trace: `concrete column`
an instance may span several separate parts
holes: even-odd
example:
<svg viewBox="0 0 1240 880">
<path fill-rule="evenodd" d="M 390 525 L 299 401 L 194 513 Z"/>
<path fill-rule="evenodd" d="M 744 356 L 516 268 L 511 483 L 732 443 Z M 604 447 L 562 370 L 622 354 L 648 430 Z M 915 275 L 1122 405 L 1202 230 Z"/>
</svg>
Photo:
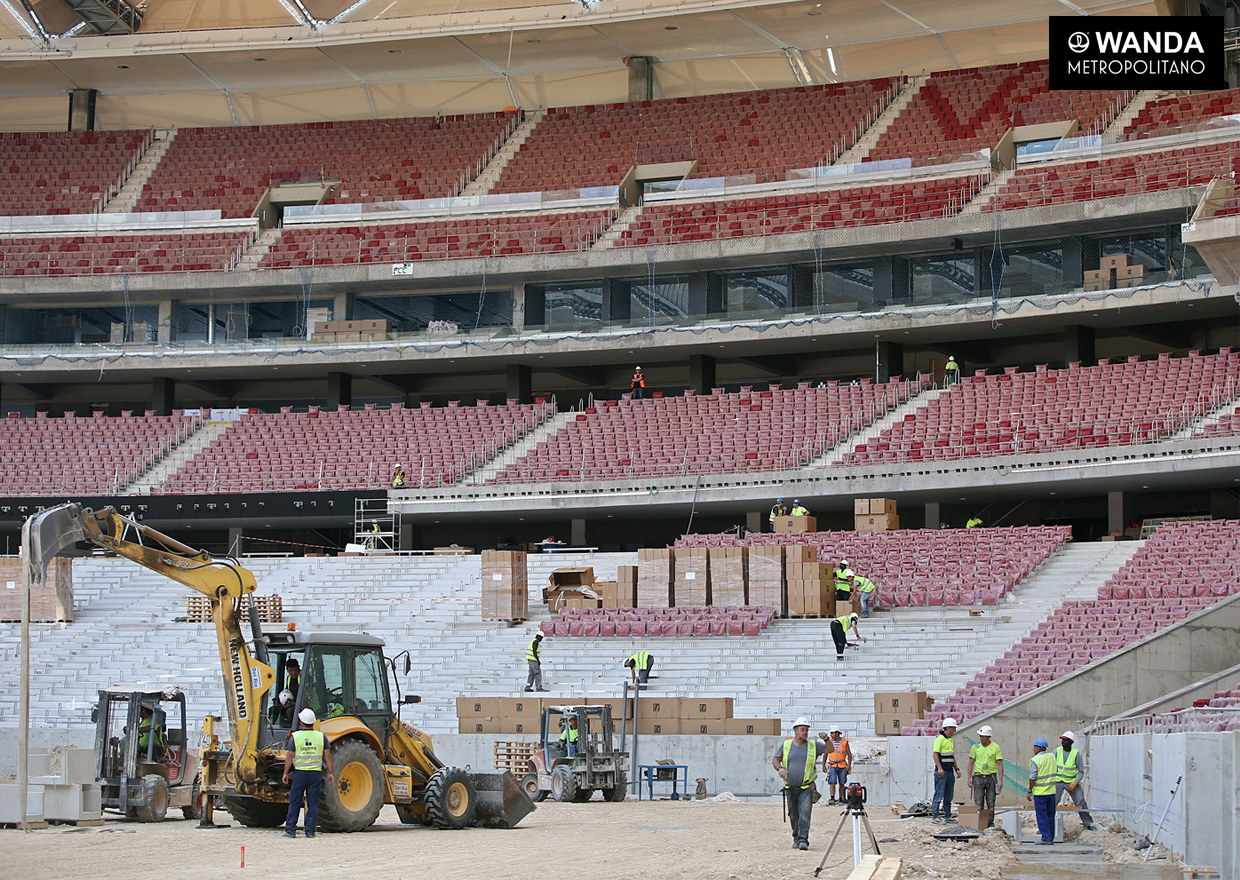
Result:
<svg viewBox="0 0 1240 880">
<path fill-rule="evenodd" d="M 631 283 L 626 279 L 607 278 L 602 283 L 602 320 L 606 322 L 631 320 Z"/>
<path fill-rule="evenodd" d="M 94 89 L 74 89 L 69 92 L 68 131 L 74 132 L 95 130 L 96 116 L 96 103 L 98 91 Z"/>
<path fill-rule="evenodd" d="M 339 371 L 332 371 L 327 373 L 327 406 L 332 409 L 341 406 L 352 406 L 352 375 L 348 373 Z"/>
<path fill-rule="evenodd" d="M 1064 330 L 1064 363 L 1080 362 L 1082 366 L 1092 366 L 1096 364 L 1095 347 L 1095 332 L 1092 328 L 1082 325 L 1067 325 Z"/>
<path fill-rule="evenodd" d="M 877 347 L 877 377 L 879 382 L 886 382 L 893 378 L 903 376 L 903 366 L 904 354 L 903 347 L 900 343 L 885 341 L 879 341 Z"/>
<path fill-rule="evenodd" d="M 689 279 L 688 313 L 692 315 L 720 314 L 724 312 L 725 286 L 723 276 L 716 272 L 693 273 Z"/>
<path fill-rule="evenodd" d="M 398 549 L 404 551 L 413 550 L 414 524 L 409 522 L 402 522 L 400 528 L 398 539 Z"/>
<path fill-rule="evenodd" d="M 356 295 L 350 292 L 336 294 L 333 298 L 332 320 L 336 321 L 345 320 L 354 320 L 354 315 Z"/>
<path fill-rule="evenodd" d="M 715 357 L 707 355 L 690 355 L 689 362 L 689 368 L 690 378 L 689 387 L 699 394 L 708 394 L 717 385 L 716 374 L 717 361 Z"/>
<path fill-rule="evenodd" d="M 176 340 L 177 328 L 179 316 L 179 302 L 169 299 L 160 301 L 158 305 L 158 319 L 156 341 L 161 344 L 168 344 Z"/>
<path fill-rule="evenodd" d="M 790 308 L 799 309 L 809 309 L 816 306 L 816 299 L 814 285 L 814 270 L 812 266 L 798 265 L 790 265 L 788 269 L 788 303 Z"/>
<path fill-rule="evenodd" d="M 928 529 L 937 529 L 942 519 L 941 502 L 928 502 L 925 504 L 924 521 L 924 527 Z"/>
<path fill-rule="evenodd" d="M 1132 498 L 1121 491 L 1110 491 L 1107 497 L 1108 521 L 1108 532 L 1122 532 L 1127 527 L 1129 519 L 1128 515 L 1132 505 Z"/>
<path fill-rule="evenodd" d="M 750 511 L 746 513 L 746 521 L 745 526 L 748 531 L 760 533 L 763 529 L 763 513 L 760 511 Z"/>
<path fill-rule="evenodd" d="M 512 325 L 513 329 L 519 331 L 525 329 L 525 285 L 521 283 L 514 283 L 511 296 L 512 302 Z"/>
<path fill-rule="evenodd" d="M 230 555 L 240 556 L 245 549 L 243 545 L 243 530 L 238 527 L 230 527 L 228 530 L 228 546 L 227 550 Z"/>
<path fill-rule="evenodd" d="M 532 371 L 530 367 L 518 364 L 512 364 L 507 367 L 507 398 L 516 400 L 522 404 L 528 404 L 533 402 L 532 389 Z"/>
<path fill-rule="evenodd" d="M 880 256 L 874 259 L 874 304 L 883 304 L 897 302 L 907 302 L 910 294 L 910 272 L 909 261 L 905 258 L 890 256 Z"/>
<path fill-rule="evenodd" d="M 170 416 L 175 405 L 174 399 L 175 395 L 175 382 L 169 377 L 155 377 L 152 382 L 152 397 L 151 408 L 158 416 Z"/>
<path fill-rule="evenodd" d="M 572 546 L 586 546 L 587 542 L 586 533 L 586 520 L 583 518 L 573 518 L 571 521 L 571 542 Z"/>
<path fill-rule="evenodd" d="M 628 70 L 628 102 L 633 103 L 652 100 L 654 93 L 654 58 L 650 56 L 632 56 L 625 59 Z"/>
<path fill-rule="evenodd" d="M 523 296 L 524 304 L 523 319 L 523 328 L 545 327 L 547 322 L 545 289 L 541 286 L 525 285 Z"/>
<path fill-rule="evenodd" d="M 1062 270 L 1065 285 L 1071 288 L 1083 286 L 1085 271 L 1099 268 L 1100 250 L 1097 240 L 1082 237 L 1071 237 L 1062 239 Z"/>
</svg>

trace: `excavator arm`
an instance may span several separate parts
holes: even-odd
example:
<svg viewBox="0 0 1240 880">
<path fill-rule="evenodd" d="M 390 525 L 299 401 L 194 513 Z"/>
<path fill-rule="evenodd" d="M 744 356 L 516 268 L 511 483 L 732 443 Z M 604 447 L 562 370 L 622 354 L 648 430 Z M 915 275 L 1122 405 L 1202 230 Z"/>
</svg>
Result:
<svg viewBox="0 0 1240 880">
<path fill-rule="evenodd" d="M 95 511 L 72 502 L 45 510 L 30 518 L 23 530 L 23 549 L 31 584 L 41 583 L 52 558 L 81 541 L 111 551 L 208 597 L 216 633 L 229 717 L 234 771 L 241 788 L 259 781 L 258 740 L 260 729 L 262 696 L 275 683 L 274 669 L 251 654 L 240 626 L 244 597 L 256 589 L 254 574 L 231 559 L 217 559 L 120 514 L 110 507 Z"/>
</svg>

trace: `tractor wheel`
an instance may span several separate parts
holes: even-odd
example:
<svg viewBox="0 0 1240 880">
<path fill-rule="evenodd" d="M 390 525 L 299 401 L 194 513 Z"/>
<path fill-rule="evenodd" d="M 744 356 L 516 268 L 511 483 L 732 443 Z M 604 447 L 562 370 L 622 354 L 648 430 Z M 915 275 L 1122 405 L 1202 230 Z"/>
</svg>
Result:
<svg viewBox="0 0 1240 880">
<path fill-rule="evenodd" d="M 622 802 L 626 799 L 627 793 L 627 777 L 625 771 L 618 768 L 615 772 L 615 788 L 602 789 L 605 800 L 615 803 Z"/>
<path fill-rule="evenodd" d="M 553 770 L 551 793 L 556 802 L 570 802 L 575 800 L 578 793 L 578 784 L 577 779 L 571 768 L 562 764 Z"/>
<path fill-rule="evenodd" d="M 193 781 L 192 786 L 190 803 L 182 808 L 182 814 L 184 819 L 191 820 L 197 820 L 201 818 L 202 810 L 203 807 L 201 789 L 201 775 L 196 775 Z"/>
<path fill-rule="evenodd" d="M 476 792 L 467 772 L 456 767 L 445 767 L 436 771 L 429 780 L 425 790 L 426 814 L 433 826 L 442 829 L 456 830 L 468 827 L 475 823 L 477 804 Z"/>
<path fill-rule="evenodd" d="M 523 776 L 520 780 L 520 784 L 524 792 L 532 803 L 537 803 L 542 802 L 547 797 L 547 791 L 539 789 L 538 784 L 538 772 L 532 771 Z"/>
<path fill-rule="evenodd" d="M 136 808 L 136 818 L 143 822 L 162 822 L 166 815 L 169 802 L 169 793 L 167 780 L 156 774 L 148 774 L 143 779 L 144 804 Z"/>
<path fill-rule="evenodd" d="M 223 796 L 223 803 L 226 810 L 241 824 L 248 827 L 274 828 L 284 824 L 288 813 L 288 806 L 284 803 L 271 803 L 252 798 L 240 796 Z"/>
<path fill-rule="evenodd" d="M 335 775 L 334 784 L 323 786 L 320 804 L 319 823 L 326 832 L 354 832 L 363 830 L 375 822 L 383 805 L 385 790 L 382 765 L 373 751 L 365 744 L 357 740 L 346 739 L 335 744 L 332 749 L 333 768 Z"/>
<path fill-rule="evenodd" d="M 584 803 L 590 801 L 594 793 L 594 789 L 584 788 L 579 788 L 576 794 L 572 799 L 574 803 Z"/>
</svg>

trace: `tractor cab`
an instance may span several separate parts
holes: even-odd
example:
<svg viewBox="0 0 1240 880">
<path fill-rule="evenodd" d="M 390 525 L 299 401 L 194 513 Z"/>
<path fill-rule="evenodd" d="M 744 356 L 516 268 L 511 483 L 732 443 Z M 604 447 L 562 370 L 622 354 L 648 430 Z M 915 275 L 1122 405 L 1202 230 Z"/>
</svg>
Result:
<svg viewBox="0 0 1240 880">
<path fill-rule="evenodd" d="M 196 751 L 189 747 L 185 696 L 176 686 L 152 691 L 118 686 L 100 690 L 98 702 L 92 711 L 92 719 L 96 725 L 96 777 L 101 787 L 102 807 L 142 821 L 162 821 L 169 806 L 181 806 L 187 818 L 196 818 L 198 757 Z"/>
</svg>

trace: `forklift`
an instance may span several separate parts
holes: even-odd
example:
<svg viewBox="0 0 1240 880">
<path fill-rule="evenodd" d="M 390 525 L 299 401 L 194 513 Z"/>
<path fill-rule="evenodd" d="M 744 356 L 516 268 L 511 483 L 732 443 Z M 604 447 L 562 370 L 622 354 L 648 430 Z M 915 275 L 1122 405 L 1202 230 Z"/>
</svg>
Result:
<svg viewBox="0 0 1240 880">
<path fill-rule="evenodd" d="M 587 705 L 545 706 L 542 714 L 538 749 L 531 758 L 520 784 L 529 798 L 536 802 L 544 800 L 549 792 L 557 802 L 588 802 L 598 789 L 608 802 L 624 801 L 627 793 L 627 753 L 616 748 L 615 731 L 610 705 Z M 569 718 L 575 719 L 578 738 L 572 755 L 562 733 L 570 728 Z"/>
<path fill-rule="evenodd" d="M 169 809 L 179 807 L 185 819 L 198 819 L 201 814 L 201 802 L 198 751 L 189 747 L 185 695 L 177 686 L 158 690 L 113 687 L 100 690 L 98 702 L 90 715 L 96 726 L 95 761 L 103 808 L 143 822 L 163 822 Z"/>
</svg>

